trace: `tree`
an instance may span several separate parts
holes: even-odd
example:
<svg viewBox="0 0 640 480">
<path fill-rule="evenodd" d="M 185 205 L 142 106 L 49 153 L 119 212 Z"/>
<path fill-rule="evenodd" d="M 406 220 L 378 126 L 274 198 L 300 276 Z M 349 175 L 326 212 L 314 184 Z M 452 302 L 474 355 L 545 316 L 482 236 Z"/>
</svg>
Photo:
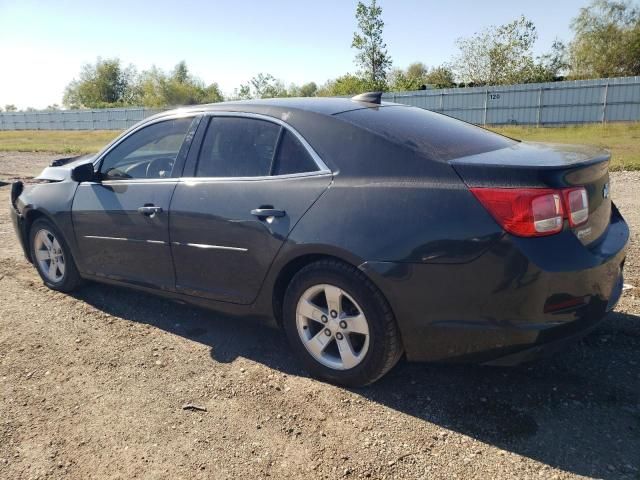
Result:
<svg viewBox="0 0 640 480">
<path fill-rule="evenodd" d="M 242 84 L 239 88 L 235 88 L 234 91 L 233 95 L 231 97 L 232 100 L 248 100 L 252 98 L 250 85 L 246 84 Z"/>
<path fill-rule="evenodd" d="M 103 59 L 99 57 L 95 64 L 85 64 L 82 68 L 79 80 L 75 79 L 66 87 L 63 100 L 64 104 L 72 108 L 86 107 L 91 108 L 99 108 L 107 106 L 117 106 L 130 105 L 135 102 L 135 97 L 133 87 L 136 74 L 134 66 L 122 67 L 119 59 Z"/>
<path fill-rule="evenodd" d="M 593 0 L 589 6 L 581 9 L 578 15 L 572 22 L 571 26 L 574 33 L 574 38 L 569 47 L 572 78 L 595 78 L 640 75 L 640 10 L 631 6 L 627 1 Z"/>
<path fill-rule="evenodd" d="M 5 112 L 13 112 L 17 111 L 17 107 L 15 105 L 11 104 L 6 104 L 4 108 Z"/>
<path fill-rule="evenodd" d="M 140 75 L 136 89 L 139 102 L 142 106 L 157 107 L 187 105 L 206 103 L 213 103 L 223 101 L 223 96 L 217 83 L 206 86 L 203 81 L 191 74 L 185 62 L 181 60 L 172 71 L 168 74 L 154 66 Z"/>
<path fill-rule="evenodd" d="M 318 87 L 316 83 L 312 81 L 304 84 L 295 90 L 296 95 L 293 95 L 293 89 L 290 88 L 290 92 L 291 96 L 310 97 L 315 97 L 318 90 Z"/>
<path fill-rule="evenodd" d="M 286 97 L 287 93 L 282 81 L 275 78 L 273 75 L 269 74 L 259 73 L 250 80 L 253 98 L 263 98 Z"/>
<path fill-rule="evenodd" d="M 456 72 L 462 81 L 479 85 L 495 85 L 523 83 L 528 79 L 535 64 L 532 55 L 532 49 L 537 37 L 535 25 L 523 15 L 507 24 L 496 27 L 491 27 L 469 38 L 458 39 L 457 43 L 460 53 L 455 60 Z"/>
<path fill-rule="evenodd" d="M 433 86 L 435 88 L 449 88 L 455 85 L 455 80 L 453 71 L 448 67 L 443 65 L 443 66 L 436 67 L 430 70 L 424 77 L 425 84 Z"/>
<path fill-rule="evenodd" d="M 377 4 L 376 0 L 372 0 L 369 6 L 359 1 L 356 10 L 356 18 L 359 30 L 353 34 L 352 48 L 358 50 L 355 59 L 360 69 L 360 74 L 368 84 L 368 88 L 375 90 L 386 90 L 387 84 L 387 74 L 391 67 L 392 61 L 387 51 L 387 47 L 382 38 L 384 23 L 382 19 L 382 9 Z"/>
<path fill-rule="evenodd" d="M 238 100 L 270 98 L 291 96 L 290 91 L 295 94 L 297 87 L 294 85 L 291 86 L 289 92 L 284 86 L 283 82 L 272 75 L 268 73 L 260 73 L 250 79 L 248 83 L 242 85 L 234 90 L 234 94 L 232 95 L 232 99 Z"/>
<path fill-rule="evenodd" d="M 394 91 L 400 91 L 419 90 L 422 86 L 426 84 L 425 80 L 428 70 L 425 64 L 421 62 L 414 62 L 408 66 L 406 70 L 398 69 L 392 70 L 389 76 L 389 88 Z"/>
<path fill-rule="evenodd" d="M 551 51 L 538 57 L 536 63 L 531 70 L 529 77 L 526 81 L 533 83 L 545 82 L 549 82 L 564 78 L 564 75 L 567 71 L 569 67 L 567 56 L 567 47 L 561 40 L 555 39 L 551 47 Z"/>
<path fill-rule="evenodd" d="M 446 88 L 454 85 L 454 77 L 453 73 L 449 67 L 443 65 L 429 70 L 423 62 L 414 62 L 408 66 L 406 70 L 398 69 L 394 69 L 390 75 L 389 88 L 394 91 L 401 91 L 418 90 L 427 85 L 436 88 Z"/>
<path fill-rule="evenodd" d="M 358 76 L 350 74 L 345 74 L 345 75 L 329 81 L 318 90 L 317 96 L 349 96 L 365 92 L 371 90 L 369 82 Z"/>
</svg>

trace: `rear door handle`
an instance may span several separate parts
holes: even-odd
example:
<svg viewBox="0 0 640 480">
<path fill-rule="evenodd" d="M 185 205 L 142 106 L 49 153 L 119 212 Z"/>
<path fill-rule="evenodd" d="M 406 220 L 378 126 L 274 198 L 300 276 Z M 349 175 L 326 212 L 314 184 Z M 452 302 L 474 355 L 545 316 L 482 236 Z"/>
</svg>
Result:
<svg viewBox="0 0 640 480">
<path fill-rule="evenodd" d="M 286 215 L 286 211 L 272 208 L 259 208 L 251 210 L 251 214 L 260 218 L 275 217 L 282 217 Z"/>
<path fill-rule="evenodd" d="M 143 206 L 138 208 L 138 212 L 143 215 L 152 217 L 156 214 L 160 213 L 164 212 L 163 211 L 162 207 L 160 207 L 152 205 L 145 205 Z"/>
</svg>

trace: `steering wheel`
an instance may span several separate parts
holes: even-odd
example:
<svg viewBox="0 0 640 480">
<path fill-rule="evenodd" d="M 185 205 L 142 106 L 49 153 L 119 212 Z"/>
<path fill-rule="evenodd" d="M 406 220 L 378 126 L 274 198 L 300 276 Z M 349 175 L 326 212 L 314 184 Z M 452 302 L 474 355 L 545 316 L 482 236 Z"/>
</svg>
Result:
<svg viewBox="0 0 640 480">
<path fill-rule="evenodd" d="M 151 160 L 147 165 L 145 174 L 146 178 L 165 178 L 170 176 L 171 174 L 174 162 L 174 158 L 170 157 L 162 157 Z"/>
</svg>

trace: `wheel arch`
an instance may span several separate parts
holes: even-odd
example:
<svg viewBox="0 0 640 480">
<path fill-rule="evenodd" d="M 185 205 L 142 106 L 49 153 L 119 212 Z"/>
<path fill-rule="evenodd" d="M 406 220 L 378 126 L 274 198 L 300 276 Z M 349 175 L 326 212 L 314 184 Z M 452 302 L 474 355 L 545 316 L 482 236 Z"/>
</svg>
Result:
<svg viewBox="0 0 640 480">
<path fill-rule="evenodd" d="M 37 208 L 30 208 L 23 214 L 24 218 L 23 234 L 25 239 L 25 245 L 27 245 L 26 254 L 29 262 L 34 263 L 31 254 L 31 247 L 30 243 L 31 229 L 34 223 L 37 219 L 44 218 L 56 225 L 52 218 L 48 214 L 41 210 Z"/>
<path fill-rule="evenodd" d="M 301 270 L 308 265 L 323 260 L 334 260 L 345 264 L 358 270 L 367 277 L 380 292 L 392 309 L 391 304 L 381 288 L 367 272 L 358 267 L 364 262 L 347 255 L 341 255 L 335 252 L 305 252 L 288 259 L 278 271 L 271 290 L 271 298 L 273 318 L 278 326 L 282 326 L 282 313 L 285 293 L 294 276 Z"/>
</svg>

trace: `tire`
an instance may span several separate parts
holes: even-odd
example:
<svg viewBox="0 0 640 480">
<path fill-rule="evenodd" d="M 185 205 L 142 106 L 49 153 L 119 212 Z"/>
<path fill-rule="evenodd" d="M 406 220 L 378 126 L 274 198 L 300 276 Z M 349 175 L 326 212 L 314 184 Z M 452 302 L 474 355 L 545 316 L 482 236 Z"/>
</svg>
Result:
<svg viewBox="0 0 640 480">
<path fill-rule="evenodd" d="M 383 295 L 365 275 L 354 267 L 336 260 L 328 259 L 309 264 L 294 276 L 285 293 L 283 309 L 283 327 L 293 350 L 313 377 L 341 386 L 358 387 L 373 383 L 387 373 L 398 361 L 402 355 L 403 349 L 399 331 L 390 307 Z"/>
<path fill-rule="evenodd" d="M 33 222 L 29 231 L 29 246 L 32 261 L 44 283 L 50 289 L 63 292 L 70 292 L 78 288 L 82 282 L 69 248 L 61 233 L 52 222 L 44 218 L 39 218 Z M 54 258 L 54 264 L 52 269 L 51 258 Z"/>
</svg>

